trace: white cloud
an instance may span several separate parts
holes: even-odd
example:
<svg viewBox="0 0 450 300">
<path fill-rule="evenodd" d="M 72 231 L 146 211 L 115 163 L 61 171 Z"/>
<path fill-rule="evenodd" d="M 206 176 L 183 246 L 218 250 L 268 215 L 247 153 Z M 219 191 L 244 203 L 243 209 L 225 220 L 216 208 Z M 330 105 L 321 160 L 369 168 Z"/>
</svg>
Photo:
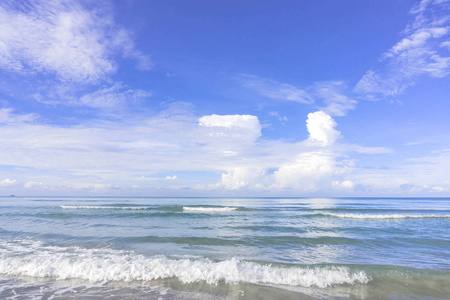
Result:
<svg viewBox="0 0 450 300">
<path fill-rule="evenodd" d="M 431 77 L 441 78 L 447 76 L 450 71 L 450 57 L 448 53 L 442 51 L 443 46 L 447 45 L 450 28 L 450 18 L 447 17 L 450 9 L 447 1 L 433 1 L 423 0 L 411 12 L 415 17 L 414 22 L 407 27 L 404 32 L 407 36 L 383 54 L 381 59 L 382 65 L 379 70 L 368 70 L 355 87 L 354 92 L 365 94 L 371 99 L 376 99 L 375 94 L 386 96 L 394 96 L 400 94 L 408 87 L 416 83 L 419 77 L 427 75 Z"/>
<path fill-rule="evenodd" d="M 23 186 L 23 193 L 34 194 L 39 192 L 56 194 L 85 193 L 155 193 L 150 189 L 167 188 L 174 192 L 201 190 L 207 193 L 250 193 L 257 192 L 269 194 L 306 192 L 311 193 L 344 192 L 359 191 L 359 186 L 366 186 L 368 191 L 400 191 L 400 185 L 407 183 L 417 186 L 427 185 L 430 189 L 424 191 L 445 193 L 445 189 L 450 186 L 448 179 L 450 151 L 434 152 L 428 157 L 395 163 L 384 169 L 364 168 L 350 155 L 354 152 L 375 154 L 388 153 L 389 149 L 345 144 L 336 128 L 337 124 L 330 116 L 321 111 L 309 114 L 307 126 L 310 136 L 302 142 L 260 139 L 261 129 L 257 116 L 241 115 L 224 116 L 216 115 L 197 117 L 185 104 L 174 104 L 165 111 L 153 116 L 135 115 L 131 118 L 116 119 L 112 121 L 99 120 L 80 125 L 62 126 L 34 122 L 6 123 L 0 125 L 0 165 L 12 166 L 7 178 L 15 178 L 17 186 Z M 184 172 L 185 176 L 179 177 L 173 172 Z M 159 175 L 140 177 L 147 173 Z M 131 189 L 137 184 L 140 189 Z M 3 184 L 9 183 L 3 179 Z"/>
<path fill-rule="evenodd" d="M 77 1 L 52 1 L 35 2 L 23 5 L 18 2 L 1 2 L 0 7 L 0 67 L 10 71 L 25 74 L 33 74 L 38 73 L 55 75 L 57 79 L 63 82 L 88 83 L 98 82 L 114 72 L 118 68 L 112 56 L 117 52 L 136 59 L 141 69 L 148 69 L 151 64 L 148 57 L 136 50 L 131 40 L 129 32 L 119 26 L 119 35 L 114 35 L 118 28 L 110 16 L 100 13 L 108 10 L 101 9 L 88 9 L 84 7 Z M 103 1 L 101 5 L 106 5 Z"/>
<path fill-rule="evenodd" d="M 314 101 L 309 95 L 308 93 L 292 85 L 278 82 L 273 80 L 267 79 L 252 75 L 243 75 L 239 77 L 240 82 L 241 80 L 242 85 L 257 92 L 261 95 L 265 97 L 278 100 L 291 101 L 306 104 L 312 104 Z"/>
<path fill-rule="evenodd" d="M 0 182 L 0 186 L 5 186 L 14 185 L 16 182 L 16 180 L 12 180 L 8 178 L 5 179 L 1 181 Z"/>
<path fill-rule="evenodd" d="M 384 57 L 393 57 L 398 54 L 405 51 L 416 48 L 426 45 L 427 41 L 432 38 L 439 38 L 447 34 L 448 29 L 444 27 L 440 27 L 436 28 L 427 28 L 420 30 L 422 31 L 417 31 L 413 33 L 409 36 L 398 43 L 387 52 L 384 55 Z"/>
<path fill-rule="evenodd" d="M 289 119 L 285 116 L 281 116 L 278 111 L 273 111 L 269 113 L 270 115 L 275 117 L 283 124 L 285 124 L 288 120 Z"/>
<path fill-rule="evenodd" d="M 425 195 L 431 192 L 445 192 L 450 190 L 450 182 L 448 174 L 450 167 L 450 149 L 443 149 L 440 151 L 434 151 L 427 156 L 404 159 L 392 162 L 388 167 L 380 168 L 365 168 L 361 167 L 352 169 L 351 177 L 346 176 L 354 181 L 357 180 L 358 184 L 368 187 L 370 190 L 375 191 L 381 195 L 401 195 L 406 193 L 420 195 Z"/>
<path fill-rule="evenodd" d="M 242 75 L 239 78 L 243 86 L 255 91 L 268 98 L 279 100 L 290 101 L 306 104 L 311 104 L 315 103 L 318 105 L 319 109 L 333 116 L 345 116 L 349 110 L 352 110 L 356 107 L 357 101 L 347 96 L 344 91 L 346 85 L 341 81 L 330 81 L 318 82 L 310 86 L 303 90 L 289 84 L 283 83 L 268 79 L 263 78 L 253 75 Z M 318 104 L 322 101 L 322 105 Z"/>
<path fill-rule="evenodd" d="M 337 160 L 337 154 L 330 149 L 336 141 L 340 133 L 333 128 L 337 125 L 332 118 L 323 112 L 312 113 L 308 117 L 308 129 L 311 136 L 305 141 L 300 143 L 272 142 L 258 139 L 261 135 L 261 126 L 256 116 L 246 115 L 210 115 L 199 118 L 189 113 L 189 108 L 182 105 L 171 106 L 164 112 L 152 117 L 136 116 L 132 119 L 112 122 L 103 121 L 91 122 L 85 125 L 59 127 L 54 125 L 33 123 L 5 124 L 0 132 L 0 153 L 0 165 L 9 165 L 30 168 L 34 170 L 51 170 L 57 174 L 65 174 L 64 177 L 51 175 L 47 176 L 62 185 L 87 188 L 85 180 L 103 182 L 98 184 L 110 184 L 111 190 L 123 185 L 132 186 L 143 180 L 151 180 L 154 187 L 175 179 L 182 185 L 185 179 L 178 179 L 175 174 L 163 177 L 142 177 L 138 175 L 151 170 L 156 174 L 171 172 L 177 170 L 218 172 L 215 188 L 231 191 L 245 189 L 254 190 L 294 188 L 310 190 L 324 177 L 342 172 L 342 168 Z M 50 191 L 45 185 L 34 180 L 24 185 L 28 189 Z M 322 186 L 329 186 L 331 179 L 325 178 Z M 214 176 L 209 181 L 214 182 Z"/>
<path fill-rule="evenodd" d="M 313 86 L 314 93 L 318 98 L 323 99 L 325 106 L 319 108 L 330 115 L 335 116 L 344 116 L 350 110 L 352 110 L 356 107 L 357 101 L 350 98 L 344 94 L 342 90 L 345 86 L 343 82 L 336 81 L 324 82 L 316 83 L 314 87 Z"/>
<path fill-rule="evenodd" d="M 248 115 L 218 115 L 212 114 L 214 115 L 210 115 L 204 116 L 199 119 L 199 125 L 207 127 L 222 127 L 231 129 L 236 128 L 243 129 L 247 129 L 259 131 L 261 130 L 261 125 L 260 127 L 258 119 L 256 116 Z"/>
<path fill-rule="evenodd" d="M 153 63 L 149 55 L 146 55 L 136 49 L 134 42 L 131 37 L 129 31 L 122 28 L 115 32 L 113 40 L 113 44 L 122 50 L 123 56 L 135 59 L 137 62 L 136 68 L 143 71 L 147 71 L 152 69 Z"/>
<path fill-rule="evenodd" d="M 331 182 L 333 187 L 349 189 L 353 188 L 355 186 L 354 182 L 353 182 L 349 180 L 339 181 L 340 180 L 336 180 Z"/>
<path fill-rule="evenodd" d="M 165 177 L 153 177 L 141 176 L 140 179 L 145 180 L 154 181 L 169 180 L 173 180 L 177 179 L 177 175 L 174 175 L 172 176 L 169 175 Z"/>
<path fill-rule="evenodd" d="M 308 118 L 306 122 L 307 129 L 309 133 L 309 141 L 312 143 L 317 143 L 324 146 L 328 146 L 333 144 L 340 135 L 340 132 L 334 129 L 338 124 L 329 115 L 322 111 L 317 112 L 308 114 Z"/>
<path fill-rule="evenodd" d="M 348 149 L 349 150 L 353 150 L 359 153 L 366 154 L 379 154 L 392 153 L 393 151 L 392 149 L 384 147 L 366 147 L 358 145 L 347 145 Z"/>
<path fill-rule="evenodd" d="M 116 189 L 116 190 L 121 189 L 117 186 L 115 186 L 111 184 L 99 183 L 90 183 L 86 184 L 76 184 L 73 189 L 80 190 L 96 192 L 101 192 L 108 191 Z"/>
<path fill-rule="evenodd" d="M 231 161 L 239 160 L 247 156 L 251 158 L 255 155 L 253 151 L 254 144 L 261 134 L 261 126 L 256 116 L 244 115 L 221 116 L 217 115 L 198 117 L 189 112 L 189 108 L 182 104 L 173 104 L 160 114 L 152 116 L 135 115 L 131 118 L 115 119 L 111 121 L 99 120 L 77 125 L 65 126 L 37 123 L 3 124 L 0 131 L 0 165 L 8 165 L 42 170 L 46 169 L 71 174 L 67 176 L 81 180 L 85 178 L 116 178 L 120 175 L 137 178 L 148 170 L 157 173 L 179 170 L 226 170 Z"/>
<path fill-rule="evenodd" d="M 336 149 L 332 148 L 340 136 L 340 132 L 334 129 L 338 125 L 331 116 L 322 111 L 318 111 L 313 113 L 308 114 L 306 125 L 309 135 L 307 142 L 307 148 L 303 149 L 302 153 L 298 154 L 294 160 L 282 164 L 273 174 L 273 183 L 272 188 L 279 189 L 296 189 L 310 192 L 329 187 L 333 177 L 346 172 L 351 168 L 351 162 L 339 160 L 340 152 Z"/>
<path fill-rule="evenodd" d="M 435 186 L 423 185 L 418 185 L 405 183 L 400 185 L 400 189 L 404 192 L 411 193 L 439 193 L 446 192 L 450 191 L 450 187 Z"/>
<path fill-rule="evenodd" d="M 239 178 L 239 174 L 235 172 L 232 173 L 226 173 L 222 174 L 221 179 L 221 184 L 225 186 L 226 189 L 232 190 L 236 190 L 247 187 L 249 182 L 242 180 Z M 247 176 L 243 178 L 247 180 Z"/>
<path fill-rule="evenodd" d="M 41 182 L 29 181 L 24 184 L 24 188 L 28 189 L 33 188 L 40 187 L 44 187 L 44 184 Z"/>
<path fill-rule="evenodd" d="M 39 117 L 35 114 L 15 114 L 13 113 L 13 109 L 9 108 L 3 108 L 1 109 L 0 110 L 0 124 L 3 123 L 20 123 L 29 122 L 33 122 Z"/>
<path fill-rule="evenodd" d="M 80 98 L 78 102 L 74 102 L 76 103 L 97 108 L 107 108 L 129 103 L 135 103 L 140 101 L 153 95 L 150 92 L 138 89 L 134 90 L 132 89 L 128 89 L 122 84 L 117 83 L 109 87 L 107 87 L 85 95 Z"/>
<path fill-rule="evenodd" d="M 205 128 L 205 135 L 217 140 L 226 139 L 228 143 L 230 139 L 236 139 L 246 144 L 251 143 L 261 136 L 261 126 L 257 117 L 250 115 L 216 115 L 214 114 L 201 117 L 198 121 L 200 126 Z"/>
<path fill-rule="evenodd" d="M 252 189 L 259 189 L 264 188 L 263 184 L 264 180 L 265 171 L 261 168 L 243 167 L 237 167 L 221 175 L 220 185 L 224 186 L 228 190 L 236 190 L 249 187 Z"/>
<path fill-rule="evenodd" d="M 450 191 L 450 187 L 445 187 L 437 186 L 433 186 L 435 187 L 431 187 L 432 191 L 441 192 L 443 192 Z"/>
<path fill-rule="evenodd" d="M 282 166 L 274 173 L 274 187 L 280 189 L 298 189 L 308 191 L 313 191 L 317 190 L 322 178 L 338 173 L 336 166 L 335 156 L 333 153 L 324 151 L 319 151 L 317 152 L 308 152 L 300 154 L 296 159 L 296 160 Z"/>
</svg>

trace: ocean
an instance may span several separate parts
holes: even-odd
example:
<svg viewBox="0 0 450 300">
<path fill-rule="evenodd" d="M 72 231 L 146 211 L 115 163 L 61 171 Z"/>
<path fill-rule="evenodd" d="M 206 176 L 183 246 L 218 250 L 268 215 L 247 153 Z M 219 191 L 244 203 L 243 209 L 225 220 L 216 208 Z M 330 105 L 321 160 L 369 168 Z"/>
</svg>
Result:
<svg viewBox="0 0 450 300">
<path fill-rule="evenodd" d="M 190 198 L 74 197 L 0 197 L 0 299 L 450 299 L 450 198 Z"/>
</svg>

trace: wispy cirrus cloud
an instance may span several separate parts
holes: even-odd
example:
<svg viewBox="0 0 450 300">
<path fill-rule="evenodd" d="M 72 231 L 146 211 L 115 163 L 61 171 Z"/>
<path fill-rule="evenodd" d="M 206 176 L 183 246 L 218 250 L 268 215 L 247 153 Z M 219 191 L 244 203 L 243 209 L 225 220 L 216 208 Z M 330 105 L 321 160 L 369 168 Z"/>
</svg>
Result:
<svg viewBox="0 0 450 300">
<path fill-rule="evenodd" d="M 324 111 L 333 116 L 342 116 L 346 115 L 348 111 L 352 110 L 357 106 L 357 101 L 348 96 L 349 93 L 345 91 L 346 87 L 345 83 L 341 81 L 329 81 L 317 82 L 312 85 L 302 89 L 286 83 L 282 83 L 272 80 L 253 75 L 242 75 L 238 77 L 243 86 L 252 90 L 267 98 L 283 101 L 292 101 L 303 104 L 316 105 L 320 110 Z"/>
<path fill-rule="evenodd" d="M 428 76 L 438 78 L 444 77 L 448 75 L 450 71 L 450 54 L 446 46 L 449 41 L 450 25 L 450 2 L 447 0 L 422 0 L 409 12 L 415 17 L 413 22 L 404 30 L 405 37 L 380 57 L 381 67 L 375 70 L 369 70 L 361 79 L 354 88 L 355 93 L 365 94 L 369 99 L 377 99 L 376 95 L 389 96 L 394 96 L 400 94 L 408 87 L 416 83 L 420 76 Z"/>
<path fill-rule="evenodd" d="M 323 105 L 318 108 L 331 115 L 334 116 L 345 116 L 347 112 L 356 108 L 357 101 L 353 99 L 345 92 L 346 86 L 343 81 L 329 81 L 327 82 L 321 82 L 317 83 L 311 88 L 312 92 L 317 98 L 322 100 Z"/>
<path fill-rule="evenodd" d="M 124 85 L 119 83 L 115 83 L 114 85 L 100 89 L 96 91 L 82 96 L 77 100 L 74 101 L 74 104 L 84 105 L 96 108 L 109 108 L 118 106 L 130 103 L 134 103 L 139 102 L 147 98 L 152 96 L 152 93 L 148 91 L 137 89 L 129 89 Z"/>
<path fill-rule="evenodd" d="M 131 32 L 116 23 L 113 19 L 109 2 L 98 3 L 67 0 L 31 1 L 4 1 L 0 3 L 0 68 L 21 78 L 20 88 L 15 96 L 21 100 L 29 98 L 45 104 L 82 105 L 100 109 L 113 107 L 136 102 L 151 96 L 151 92 L 139 89 L 133 89 L 113 80 L 112 76 L 119 68 L 117 57 L 121 56 L 135 61 L 137 69 L 145 71 L 152 69 L 151 58 L 136 48 Z M 16 82 L 8 82 L 14 86 Z M 11 80 L 6 76 L 5 81 Z"/>
<path fill-rule="evenodd" d="M 129 32 L 115 23 L 111 16 L 102 10 L 84 6 L 79 1 L 61 0 L 32 2 L 22 1 L 5 1 L 0 4 L 0 67 L 11 72 L 31 75 L 38 74 L 53 76 L 60 82 L 89 83 L 89 84 L 99 82 L 116 71 L 117 67 L 114 56 L 118 54 L 134 59 L 137 63 L 137 68 L 144 70 L 149 70 L 152 64 L 149 56 L 142 53 L 136 49 Z M 102 6 L 108 5 L 102 1 Z"/>
<path fill-rule="evenodd" d="M 35 114 L 16 114 L 12 108 L 1 108 L 0 111 L 0 124 L 4 123 L 9 124 L 16 124 L 21 123 L 32 122 L 36 120 L 39 116 Z"/>
<path fill-rule="evenodd" d="M 255 91 L 261 95 L 265 97 L 277 100 L 290 101 L 306 104 L 310 104 L 314 103 L 314 101 L 307 92 L 292 85 L 286 83 L 282 83 L 269 79 L 262 78 L 254 75 L 242 75 L 237 77 L 243 86 Z"/>
</svg>

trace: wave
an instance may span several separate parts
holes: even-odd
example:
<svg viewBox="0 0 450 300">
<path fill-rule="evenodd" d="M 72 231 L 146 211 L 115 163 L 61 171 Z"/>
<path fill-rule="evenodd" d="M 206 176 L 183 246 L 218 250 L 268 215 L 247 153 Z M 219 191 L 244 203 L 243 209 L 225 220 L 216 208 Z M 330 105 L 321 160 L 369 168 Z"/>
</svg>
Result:
<svg viewBox="0 0 450 300">
<path fill-rule="evenodd" d="M 164 206 L 160 207 L 150 206 L 128 206 L 120 205 L 98 206 L 79 206 L 63 205 L 59 208 L 66 209 L 75 209 L 98 210 L 156 210 L 172 212 L 177 212 L 181 211 L 190 212 L 225 212 L 239 210 L 235 207 L 226 207 L 204 206 L 187 206 L 183 207 L 179 206 Z"/>
<path fill-rule="evenodd" d="M 99 209 L 118 210 L 146 210 L 151 209 L 154 207 L 135 206 L 70 206 L 62 205 L 64 206 L 60 206 L 60 208 L 65 209 Z"/>
<path fill-rule="evenodd" d="M 190 212 L 220 212 L 235 211 L 239 208 L 233 207 L 183 207 L 183 211 Z"/>
<path fill-rule="evenodd" d="M 367 214 L 345 213 L 320 213 L 320 215 L 330 216 L 340 218 L 364 219 L 395 219 L 416 218 L 450 218 L 450 215 L 430 214 Z"/>
<path fill-rule="evenodd" d="M 276 266 L 245 261 L 235 258 L 217 262 L 206 259 L 190 259 L 186 258 L 174 259 L 163 256 L 148 257 L 131 252 L 107 249 L 89 249 L 74 247 L 44 246 L 41 242 L 20 240 L 13 242 L 0 242 L 0 273 L 5 275 L 22 276 L 47 277 L 58 279 L 81 279 L 93 282 L 112 281 L 148 281 L 158 279 L 176 278 L 182 283 L 205 282 L 209 284 L 228 283 L 247 283 L 281 285 L 324 288 L 330 286 L 348 284 L 368 283 L 370 279 L 364 271 L 351 271 L 348 267 L 340 266 L 317 266 L 313 267 L 291 266 Z"/>
</svg>

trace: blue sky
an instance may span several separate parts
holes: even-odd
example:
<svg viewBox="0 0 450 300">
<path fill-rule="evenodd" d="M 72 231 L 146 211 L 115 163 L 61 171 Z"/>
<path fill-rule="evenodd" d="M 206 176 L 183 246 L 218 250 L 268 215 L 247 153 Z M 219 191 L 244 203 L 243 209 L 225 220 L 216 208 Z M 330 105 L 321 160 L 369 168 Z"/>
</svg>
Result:
<svg viewBox="0 0 450 300">
<path fill-rule="evenodd" d="M 129 1 L 5 1 L 0 4 L 0 194 L 39 195 L 222 196 L 450 196 L 450 80 L 450 2 L 445 0 L 398 1 Z"/>
</svg>

